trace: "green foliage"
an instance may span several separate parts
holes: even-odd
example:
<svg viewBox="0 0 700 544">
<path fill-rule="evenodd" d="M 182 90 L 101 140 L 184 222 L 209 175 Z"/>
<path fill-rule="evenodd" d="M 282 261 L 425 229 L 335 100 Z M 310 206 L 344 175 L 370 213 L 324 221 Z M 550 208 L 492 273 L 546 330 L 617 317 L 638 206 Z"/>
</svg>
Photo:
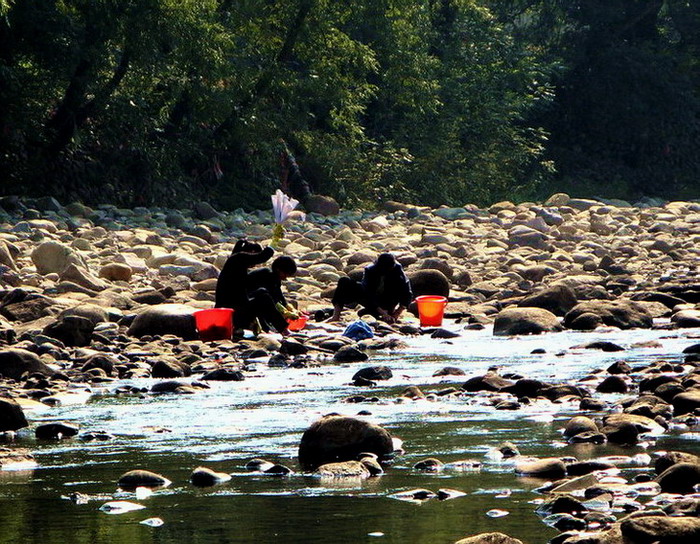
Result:
<svg viewBox="0 0 700 544">
<path fill-rule="evenodd" d="M 281 139 L 291 148 L 313 189 L 352 204 L 374 206 L 389 199 L 436 205 L 524 198 L 571 180 L 591 193 L 692 195 L 697 193 L 699 117 L 698 62 L 700 11 L 696 3 L 679 1 L 449 0 L 276 0 L 47 0 L 40 2 L 0 1 L 0 158 L 3 163 L 2 192 L 50 193 L 64 200 L 111 201 L 123 204 L 182 204 L 190 199 L 207 198 L 226 208 L 269 206 L 269 196 L 279 185 Z"/>
</svg>

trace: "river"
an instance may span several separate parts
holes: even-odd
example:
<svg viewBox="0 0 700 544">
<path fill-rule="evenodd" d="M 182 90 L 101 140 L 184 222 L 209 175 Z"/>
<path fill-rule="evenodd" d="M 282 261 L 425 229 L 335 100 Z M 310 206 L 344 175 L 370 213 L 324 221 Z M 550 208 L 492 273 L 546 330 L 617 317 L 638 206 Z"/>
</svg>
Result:
<svg viewBox="0 0 700 544">
<path fill-rule="evenodd" d="M 425 543 L 448 544 L 478 532 L 502 531 L 529 544 L 545 543 L 558 532 L 546 526 L 534 512 L 543 481 L 518 477 L 510 464 L 491 454 L 505 440 L 515 443 L 523 455 L 589 458 L 614 454 L 630 455 L 674 448 L 698 453 L 698 433 L 674 431 L 629 448 L 567 444 L 561 440 L 562 425 L 577 412 L 577 404 L 535 403 L 516 411 L 496 410 L 473 395 L 396 403 L 396 399 L 407 385 L 418 385 L 425 392 L 463 384 L 465 376 L 433 377 L 444 366 L 460 367 L 470 376 L 482 374 L 491 366 L 540 380 L 574 383 L 620 359 L 635 367 L 657 359 L 682 360 L 681 349 L 698 341 L 685 331 L 647 330 L 588 333 L 565 332 L 534 337 L 494 338 L 488 330 L 460 331 L 463 336 L 449 341 L 421 337 L 408 339 L 408 350 L 374 353 L 369 362 L 338 365 L 329 361 L 310 368 L 268 368 L 262 360 L 247 371 L 244 382 L 210 382 L 211 388 L 193 395 L 114 395 L 115 387 L 126 384 L 147 388 L 156 380 L 131 380 L 94 387 L 87 402 L 27 412 L 32 425 L 53 421 L 80 423 L 81 432 L 104 431 L 116 437 L 109 441 L 66 440 L 58 442 L 36 441 L 31 431 L 22 432 L 16 444 L 32 450 L 39 466 L 31 470 L 0 470 L 0 543 L 199 543 L 222 542 Z M 321 415 L 332 412 L 354 415 L 359 412 L 403 440 L 405 452 L 381 477 L 360 481 L 325 481 L 301 474 L 279 477 L 250 473 L 243 468 L 249 459 L 260 457 L 298 469 L 296 453 L 302 432 Z M 127 494 L 114 496 L 119 475 L 139 467 L 165 475 L 173 484 L 145 498 Z M 417 460 L 434 456 L 446 462 L 472 458 L 483 463 L 481 470 L 449 471 L 429 475 L 411 469 Z M 395 377 L 370 389 L 350 386 L 354 372 L 368 365 L 383 364 L 391 368 Z M 222 485 L 200 490 L 189 483 L 191 470 L 200 465 L 233 475 Z M 465 494 L 452 500 L 402 501 L 395 494 L 414 488 L 457 490 Z M 99 510 L 111 497 L 145 505 L 145 509 L 117 515 Z M 627 349 L 613 353 L 571 347 L 596 340 L 612 341 Z M 347 403 L 342 400 L 358 393 L 379 398 L 379 402 Z M 94 498 L 81 505 L 66 498 L 75 492 Z M 622 472 L 627 475 L 650 471 L 649 467 L 628 466 Z M 639 342 L 658 340 L 660 347 L 633 347 Z M 161 527 L 141 523 L 155 517 L 163 521 Z M 612 403 L 622 395 L 600 395 Z M 545 354 L 532 355 L 534 348 L 544 348 Z"/>
</svg>

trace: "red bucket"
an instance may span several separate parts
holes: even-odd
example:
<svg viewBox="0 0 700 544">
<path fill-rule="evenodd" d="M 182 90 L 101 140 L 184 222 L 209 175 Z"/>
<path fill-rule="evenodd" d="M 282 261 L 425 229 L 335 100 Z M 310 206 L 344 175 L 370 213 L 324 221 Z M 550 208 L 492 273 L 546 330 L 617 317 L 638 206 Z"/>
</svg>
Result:
<svg viewBox="0 0 700 544">
<path fill-rule="evenodd" d="M 442 296 L 430 295 L 416 296 L 416 300 L 419 316 L 421 326 L 441 326 L 445 308 L 447 304 L 447 298 Z"/>
<path fill-rule="evenodd" d="M 308 320 L 308 316 L 302 314 L 296 319 L 288 319 L 288 329 L 291 331 L 298 331 L 304 329 L 306 325 Z"/>
<path fill-rule="evenodd" d="M 234 310 L 230 308 L 214 308 L 195 311 L 193 315 L 195 319 L 195 325 L 201 340 L 205 341 L 222 340 L 231 339 L 233 331 L 233 314 Z"/>
</svg>

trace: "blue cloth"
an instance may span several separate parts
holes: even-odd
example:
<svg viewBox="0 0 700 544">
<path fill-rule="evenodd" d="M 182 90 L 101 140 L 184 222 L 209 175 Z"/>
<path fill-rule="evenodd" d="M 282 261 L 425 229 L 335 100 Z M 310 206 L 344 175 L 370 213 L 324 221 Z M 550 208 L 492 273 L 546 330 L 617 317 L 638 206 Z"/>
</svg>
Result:
<svg viewBox="0 0 700 544">
<path fill-rule="evenodd" d="M 343 335 L 356 341 L 375 337 L 371 328 L 368 324 L 361 320 L 357 320 L 348 325 L 343 333 Z"/>
</svg>

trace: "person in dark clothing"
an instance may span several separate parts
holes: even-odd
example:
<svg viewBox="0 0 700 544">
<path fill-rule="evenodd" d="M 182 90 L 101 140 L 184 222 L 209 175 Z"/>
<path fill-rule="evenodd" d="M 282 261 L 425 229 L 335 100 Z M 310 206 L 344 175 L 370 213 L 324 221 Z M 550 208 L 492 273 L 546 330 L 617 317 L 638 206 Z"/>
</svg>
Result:
<svg viewBox="0 0 700 544">
<path fill-rule="evenodd" d="M 260 268 L 253 270 L 248 273 L 247 281 L 251 296 L 254 297 L 259 290 L 266 291 L 270 295 L 276 306 L 279 313 L 284 317 L 292 316 L 294 312 L 287 302 L 282 291 L 282 282 L 290 277 L 294 276 L 297 271 L 297 266 L 293 258 L 288 256 L 279 256 L 272 262 L 271 267 Z M 264 328 L 267 323 L 263 323 Z"/>
<path fill-rule="evenodd" d="M 216 287 L 215 308 L 224 307 L 234 309 L 233 321 L 236 329 L 249 328 L 256 318 L 260 318 L 271 324 L 276 330 L 284 335 L 288 334 L 286 319 L 280 314 L 270 293 L 265 289 L 256 288 L 252 291 L 249 282 L 248 268 L 263 263 L 273 255 L 274 251 L 271 247 L 262 248 L 259 244 L 240 239 L 236 244 L 231 255 L 227 260 L 219 276 Z"/>
<path fill-rule="evenodd" d="M 372 265 L 367 266 L 364 270 L 362 281 L 358 282 L 348 277 L 340 278 L 332 300 L 334 309 L 330 321 L 339 321 L 344 306 L 359 303 L 364 307 L 359 314 L 370 314 L 388 323 L 392 323 L 398 320 L 413 298 L 410 283 L 401 266 L 390 253 L 382 253 Z"/>
</svg>

